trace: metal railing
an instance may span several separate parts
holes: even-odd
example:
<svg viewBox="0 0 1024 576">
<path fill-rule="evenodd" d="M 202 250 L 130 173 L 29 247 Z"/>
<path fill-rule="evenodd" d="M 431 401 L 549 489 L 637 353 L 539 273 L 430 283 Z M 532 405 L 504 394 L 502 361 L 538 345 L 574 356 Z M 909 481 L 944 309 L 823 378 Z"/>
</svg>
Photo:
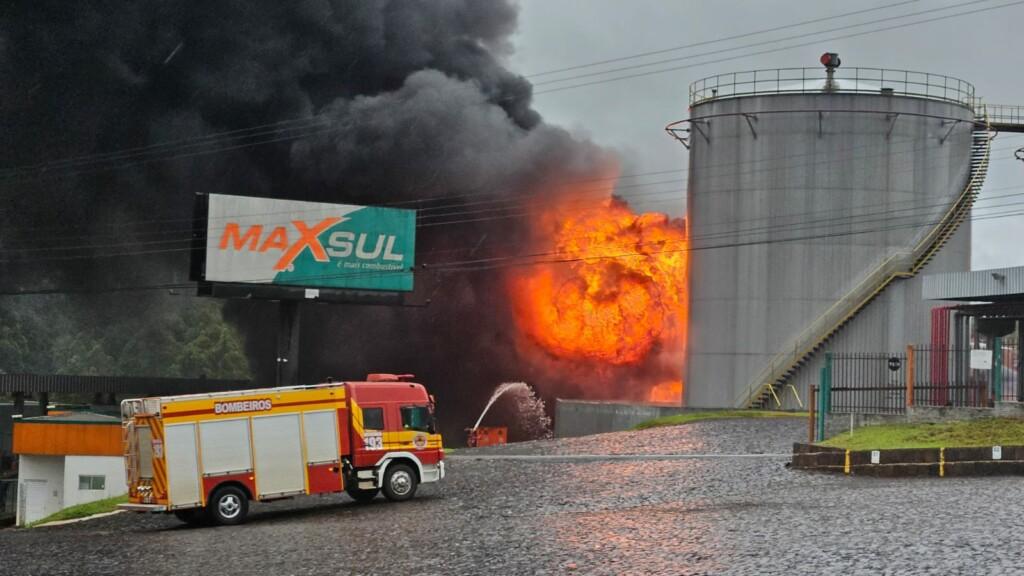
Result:
<svg viewBox="0 0 1024 576">
<path fill-rule="evenodd" d="M 983 109 L 991 124 L 1004 125 L 1024 125 L 1024 106 L 1017 105 L 984 104 Z"/>
<path fill-rule="evenodd" d="M 828 93 L 861 93 L 910 96 L 958 103 L 974 108 L 977 104 L 974 85 L 960 79 L 943 75 L 892 69 L 847 67 L 836 69 L 832 79 L 834 84 Z M 798 93 L 821 93 L 826 91 L 827 74 L 823 67 L 810 68 L 784 68 L 738 72 L 715 75 L 695 81 L 689 87 L 689 101 L 691 106 L 711 100 L 743 96 Z"/>
</svg>

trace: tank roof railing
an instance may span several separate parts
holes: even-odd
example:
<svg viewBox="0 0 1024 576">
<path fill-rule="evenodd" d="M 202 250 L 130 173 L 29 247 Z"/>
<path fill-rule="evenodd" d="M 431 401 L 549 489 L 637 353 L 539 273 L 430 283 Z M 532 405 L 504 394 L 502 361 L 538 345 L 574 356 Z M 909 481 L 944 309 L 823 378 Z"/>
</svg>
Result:
<svg viewBox="0 0 1024 576">
<path fill-rule="evenodd" d="M 689 100 L 691 106 L 712 100 L 745 96 L 779 94 L 814 93 L 856 93 L 909 96 L 951 102 L 967 106 L 973 110 L 977 104 L 974 86 L 966 81 L 943 75 L 903 70 L 849 67 L 835 69 L 834 86 L 826 90 L 826 70 L 820 67 L 812 68 L 781 68 L 720 74 L 697 80 L 690 85 Z"/>
</svg>

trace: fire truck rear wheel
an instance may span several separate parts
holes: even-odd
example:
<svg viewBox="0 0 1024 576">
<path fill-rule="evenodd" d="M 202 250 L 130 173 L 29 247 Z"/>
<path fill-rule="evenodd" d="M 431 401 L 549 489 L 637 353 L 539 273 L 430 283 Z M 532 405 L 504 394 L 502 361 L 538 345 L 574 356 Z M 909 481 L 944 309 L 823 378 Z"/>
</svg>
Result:
<svg viewBox="0 0 1024 576">
<path fill-rule="evenodd" d="M 383 485 L 383 491 L 386 498 L 392 501 L 402 501 L 410 499 L 414 496 L 418 486 L 418 483 L 415 471 L 409 465 L 402 463 L 398 463 L 387 467 Z"/>
<path fill-rule="evenodd" d="M 206 507 L 207 517 L 211 524 L 218 525 L 231 525 L 243 523 L 248 513 L 248 499 L 243 491 L 235 486 L 223 486 L 215 490 Z"/>
</svg>

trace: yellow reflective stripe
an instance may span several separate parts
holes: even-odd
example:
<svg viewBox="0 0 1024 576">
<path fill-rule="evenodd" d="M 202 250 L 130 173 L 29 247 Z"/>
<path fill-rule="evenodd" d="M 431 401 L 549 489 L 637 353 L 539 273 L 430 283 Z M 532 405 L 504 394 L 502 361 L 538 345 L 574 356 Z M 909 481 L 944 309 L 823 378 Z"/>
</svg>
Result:
<svg viewBox="0 0 1024 576">
<path fill-rule="evenodd" d="M 359 405 L 353 400 L 350 403 L 352 427 L 356 435 L 362 440 L 364 437 L 364 428 L 363 413 Z"/>
</svg>

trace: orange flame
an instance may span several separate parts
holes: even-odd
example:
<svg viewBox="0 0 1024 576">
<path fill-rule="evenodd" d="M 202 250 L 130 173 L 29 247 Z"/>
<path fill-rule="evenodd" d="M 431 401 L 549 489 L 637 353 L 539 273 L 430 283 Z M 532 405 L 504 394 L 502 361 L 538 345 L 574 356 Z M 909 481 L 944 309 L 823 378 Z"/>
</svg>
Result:
<svg viewBox="0 0 1024 576">
<path fill-rule="evenodd" d="M 610 198 L 582 209 L 563 205 L 542 215 L 540 221 L 551 236 L 545 240 L 554 251 L 556 263 L 530 269 L 527 275 L 513 278 L 511 286 L 516 321 L 521 331 L 546 352 L 558 358 L 620 366 L 641 364 L 653 356 L 668 353 L 680 359 L 685 345 L 687 245 L 684 224 L 657 213 L 634 214 L 624 202 Z M 650 395 L 678 401 L 682 387 L 681 381 L 676 388 L 651 390 Z"/>
<path fill-rule="evenodd" d="M 682 381 L 677 380 L 675 381 L 669 381 L 660 383 L 651 388 L 648 393 L 647 400 L 653 403 L 666 403 L 677 404 L 682 400 L 683 385 Z"/>
</svg>

